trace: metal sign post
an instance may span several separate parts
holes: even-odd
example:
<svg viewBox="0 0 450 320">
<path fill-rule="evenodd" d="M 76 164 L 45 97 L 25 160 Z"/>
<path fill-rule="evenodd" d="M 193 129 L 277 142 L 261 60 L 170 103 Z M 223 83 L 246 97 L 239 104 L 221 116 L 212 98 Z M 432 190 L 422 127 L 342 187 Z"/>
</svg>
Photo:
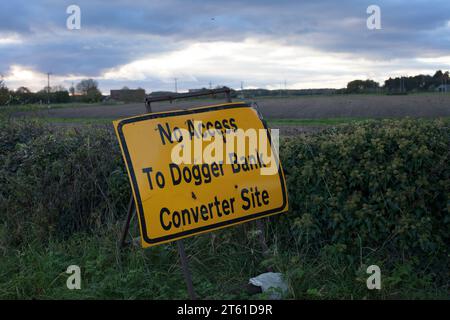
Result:
<svg viewBox="0 0 450 320">
<path fill-rule="evenodd" d="M 151 104 L 154 102 L 173 101 L 179 99 L 215 95 L 225 93 L 226 102 L 231 102 L 231 89 L 226 87 L 209 90 L 204 90 L 197 92 L 184 93 L 172 95 L 156 97 L 147 97 L 145 103 L 147 114 L 152 112 Z M 178 253 L 180 257 L 182 269 L 186 284 L 189 297 L 192 301 L 196 299 L 191 273 L 190 273 L 188 260 L 182 240 L 178 240 L 177 243 Z M 128 207 L 127 217 L 123 229 L 120 241 L 120 247 L 123 248 L 126 244 L 127 232 L 128 234 L 131 219 L 136 209 L 133 194 L 131 195 Z"/>
<path fill-rule="evenodd" d="M 174 101 L 180 99 L 197 97 L 206 96 L 214 96 L 217 94 L 225 93 L 226 102 L 232 102 L 231 97 L 231 89 L 227 87 L 215 89 L 207 89 L 196 92 L 180 93 L 180 94 L 161 96 L 151 97 L 147 97 L 145 102 L 146 106 L 146 111 L 151 114 L 152 110 L 151 105 L 154 102 L 159 102 L 168 101 L 172 103 Z"/>
<path fill-rule="evenodd" d="M 183 273 L 187 287 L 188 294 L 190 299 L 192 300 L 196 300 L 197 298 L 194 290 L 191 273 L 190 272 L 188 261 L 185 251 L 183 240 L 178 240 L 177 243 L 178 251 L 180 258 L 182 266 Z"/>
<path fill-rule="evenodd" d="M 127 215 L 120 240 L 120 246 L 124 247 L 132 218 L 135 212 L 139 219 L 141 246 L 144 248 L 176 240 L 183 274 L 190 299 L 197 299 L 182 238 L 227 227 L 254 220 L 259 233 L 259 243 L 265 256 L 268 251 L 265 236 L 264 224 L 260 219 L 268 216 L 282 213 L 288 211 L 288 204 L 285 179 L 281 165 L 276 158 L 270 160 L 278 165 L 272 174 L 260 174 L 259 170 L 267 165 L 261 161 L 264 156 L 256 146 L 252 155 L 242 156 L 244 164 L 232 163 L 226 167 L 222 161 L 204 164 L 209 173 L 202 172 L 205 176 L 210 174 L 211 179 L 204 183 L 201 177 L 194 181 L 189 176 L 196 173 L 185 174 L 191 170 L 200 170 L 198 164 L 181 168 L 173 161 L 173 148 L 171 144 L 180 141 L 172 139 L 172 133 L 182 127 L 191 128 L 194 122 L 205 123 L 204 128 L 214 127 L 222 133 L 224 128 L 231 130 L 264 130 L 270 149 L 272 141 L 266 124 L 255 107 L 243 102 L 231 102 L 231 89 L 224 88 L 164 96 L 146 98 L 146 109 L 149 114 L 113 121 L 133 190 L 129 203 Z M 220 94 L 225 93 L 227 103 L 212 105 L 196 108 L 152 113 L 152 103 L 187 98 Z M 175 207 L 171 207 L 174 191 L 180 196 Z M 228 153 L 235 162 L 238 156 L 236 153 Z M 155 142 L 151 148 L 146 147 L 149 140 Z M 244 165 L 253 159 L 253 163 Z M 165 180 L 169 176 L 173 180 Z M 154 213 L 159 209 L 159 214 Z"/>
</svg>

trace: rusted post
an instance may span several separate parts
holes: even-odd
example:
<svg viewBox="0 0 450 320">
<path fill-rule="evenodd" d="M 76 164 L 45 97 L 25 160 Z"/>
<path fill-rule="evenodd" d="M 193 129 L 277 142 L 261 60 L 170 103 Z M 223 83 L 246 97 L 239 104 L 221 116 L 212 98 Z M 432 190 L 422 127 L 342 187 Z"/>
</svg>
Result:
<svg viewBox="0 0 450 320">
<path fill-rule="evenodd" d="M 222 88 L 206 90 L 202 90 L 197 92 L 193 92 L 173 94 L 165 96 L 147 97 L 145 101 L 146 103 L 147 112 L 151 112 L 151 103 L 154 102 L 170 101 L 174 101 L 178 99 L 190 98 L 204 96 L 213 96 L 217 94 L 222 94 L 223 92 L 226 96 L 226 101 L 231 103 L 231 89 L 227 87 Z"/>
<path fill-rule="evenodd" d="M 122 248 L 124 247 L 126 243 L 126 239 L 130 224 L 131 219 L 135 208 L 134 207 L 134 201 L 133 194 L 131 194 L 130 200 L 129 202 L 127 216 L 125 224 L 122 231 L 122 234 L 120 242 L 120 247 Z"/>
<path fill-rule="evenodd" d="M 229 103 L 233 101 L 231 99 L 231 95 L 230 92 L 232 91 L 226 91 L 225 93 L 226 97 L 226 101 Z"/>
<path fill-rule="evenodd" d="M 148 113 L 152 113 L 151 103 L 150 101 L 146 101 L 145 105 L 146 107 L 146 112 Z"/>
<path fill-rule="evenodd" d="M 183 273 L 187 287 L 188 294 L 190 299 L 192 300 L 196 300 L 197 298 L 193 286 L 191 274 L 189 269 L 188 260 L 185 251 L 184 244 L 182 240 L 178 240 L 177 243 L 178 248 L 178 252 L 180 257 L 182 268 Z"/>
</svg>

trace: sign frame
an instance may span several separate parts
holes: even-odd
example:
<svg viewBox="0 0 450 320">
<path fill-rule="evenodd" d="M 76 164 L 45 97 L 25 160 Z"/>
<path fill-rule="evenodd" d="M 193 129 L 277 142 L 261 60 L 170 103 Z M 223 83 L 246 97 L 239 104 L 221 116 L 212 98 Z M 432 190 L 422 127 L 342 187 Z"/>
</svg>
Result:
<svg viewBox="0 0 450 320">
<path fill-rule="evenodd" d="M 282 196 L 282 204 L 280 207 L 262 211 L 253 214 L 211 224 L 188 230 L 182 231 L 168 235 L 152 238 L 148 235 L 147 230 L 143 206 L 133 165 L 123 130 L 124 126 L 137 122 L 152 119 L 164 118 L 182 115 L 186 115 L 237 108 L 249 108 L 257 110 L 248 103 L 240 102 L 230 102 L 226 103 L 188 109 L 168 111 L 144 114 L 139 116 L 118 120 L 116 126 L 116 132 L 125 162 L 133 193 L 134 202 L 139 219 L 140 232 L 144 242 L 149 246 L 165 243 L 178 240 L 198 234 L 209 232 L 231 226 L 281 213 L 288 211 L 288 198 L 283 169 L 278 155 L 276 152 L 276 159 L 278 162 L 278 170 L 277 174 L 280 181 Z M 272 152 L 273 152 L 272 138 L 265 122 L 257 112 L 258 118 L 266 132 L 267 136 Z"/>
</svg>

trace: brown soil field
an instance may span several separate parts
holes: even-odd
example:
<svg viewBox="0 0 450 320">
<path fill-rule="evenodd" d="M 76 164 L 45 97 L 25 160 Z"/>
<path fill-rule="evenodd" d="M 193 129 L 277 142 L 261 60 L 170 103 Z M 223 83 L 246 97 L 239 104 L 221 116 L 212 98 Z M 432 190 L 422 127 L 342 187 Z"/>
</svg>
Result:
<svg viewBox="0 0 450 320">
<path fill-rule="evenodd" d="M 334 118 L 345 117 L 380 118 L 397 117 L 445 117 L 450 116 L 450 95 L 437 95 L 421 95 L 399 96 L 373 95 L 347 95 L 325 96 L 316 96 L 297 98 L 262 100 L 261 102 L 257 102 L 263 115 L 268 118 L 277 118 L 282 119 L 289 118 L 312 119 Z"/>
<path fill-rule="evenodd" d="M 313 96 L 280 98 L 262 98 L 254 100 L 258 105 L 260 111 L 266 119 L 317 119 L 347 117 L 376 118 L 405 117 L 422 117 L 426 118 L 450 116 L 450 95 L 437 94 L 430 94 L 397 96 L 377 95 L 349 95 Z M 146 113 L 144 103 L 133 103 L 135 104 L 102 105 L 62 108 L 57 108 L 33 113 L 34 116 L 61 118 L 100 118 L 117 119 Z M 152 105 L 153 112 L 190 108 L 200 106 L 220 103 L 224 100 L 204 100 L 178 101 L 174 103 L 160 103 Z M 16 116 L 23 116 L 25 113 L 17 113 Z"/>
</svg>

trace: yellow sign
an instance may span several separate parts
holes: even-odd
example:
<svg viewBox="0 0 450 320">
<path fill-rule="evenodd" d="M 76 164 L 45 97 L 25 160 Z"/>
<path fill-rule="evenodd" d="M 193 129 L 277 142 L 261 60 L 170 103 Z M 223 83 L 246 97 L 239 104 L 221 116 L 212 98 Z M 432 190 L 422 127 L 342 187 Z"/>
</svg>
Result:
<svg viewBox="0 0 450 320">
<path fill-rule="evenodd" d="M 142 246 L 146 247 L 172 241 L 202 233 L 287 211 L 288 203 L 284 175 L 270 134 L 255 109 L 245 103 L 229 103 L 192 109 L 148 114 L 130 118 L 114 121 L 114 125 L 125 161 L 130 179 L 139 220 Z"/>
</svg>

